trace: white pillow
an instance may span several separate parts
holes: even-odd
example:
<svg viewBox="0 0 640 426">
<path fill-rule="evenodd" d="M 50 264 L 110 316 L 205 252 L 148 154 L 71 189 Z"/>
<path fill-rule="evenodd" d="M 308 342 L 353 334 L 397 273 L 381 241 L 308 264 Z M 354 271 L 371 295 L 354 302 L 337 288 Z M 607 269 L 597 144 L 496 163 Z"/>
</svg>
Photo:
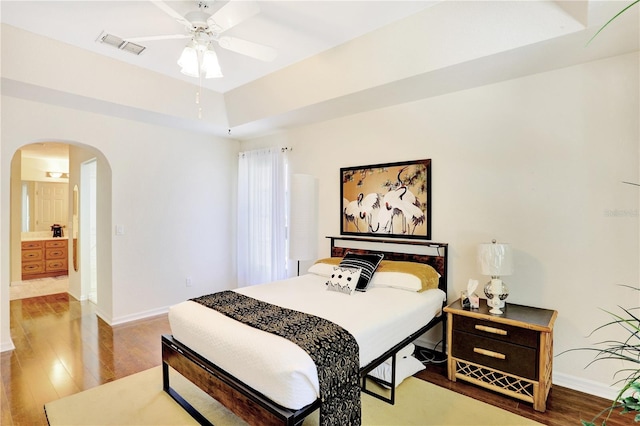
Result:
<svg viewBox="0 0 640 426">
<path fill-rule="evenodd" d="M 389 287 L 418 292 L 422 289 L 422 283 L 419 277 L 412 274 L 400 272 L 375 272 L 370 283 L 370 287 Z"/>
<path fill-rule="evenodd" d="M 316 263 L 311 266 L 308 270 L 308 273 L 311 273 L 317 275 L 326 277 L 330 277 L 333 272 L 334 265 L 326 263 L 323 263 L 319 262 L 321 263 Z"/>
<path fill-rule="evenodd" d="M 396 359 L 405 358 L 413 355 L 413 354 L 415 350 L 415 346 L 413 343 L 409 343 L 408 345 L 398 351 L 396 355 Z M 391 358 L 390 358 L 385 361 L 385 363 L 391 364 L 392 360 Z"/>
<path fill-rule="evenodd" d="M 396 356 L 396 377 L 395 386 L 397 386 L 408 377 L 426 368 L 421 362 L 412 356 L 402 357 Z M 391 363 L 384 362 L 368 373 L 372 376 L 390 383 L 391 379 L 392 368 Z"/>
<path fill-rule="evenodd" d="M 327 290 L 340 292 L 345 294 L 352 295 L 356 289 L 362 270 L 359 268 L 339 266 L 333 266 L 333 271 L 327 282 Z"/>
</svg>

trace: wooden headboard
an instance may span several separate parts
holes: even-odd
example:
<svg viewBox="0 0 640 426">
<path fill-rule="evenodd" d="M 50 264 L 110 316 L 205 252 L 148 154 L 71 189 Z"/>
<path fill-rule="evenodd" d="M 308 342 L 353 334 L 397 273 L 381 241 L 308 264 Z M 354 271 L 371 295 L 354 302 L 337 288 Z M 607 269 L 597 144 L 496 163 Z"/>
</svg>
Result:
<svg viewBox="0 0 640 426">
<path fill-rule="evenodd" d="M 342 257 L 349 251 L 356 253 L 383 253 L 385 260 L 390 260 L 409 261 L 427 264 L 433 267 L 441 276 L 439 284 L 439 288 L 447 294 L 447 260 L 448 244 L 444 243 L 437 243 L 429 241 L 401 240 L 370 238 L 346 237 L 343 236 L 339 237 L 326 237 L 331 239 L 331 257 Z"/>
</svg>

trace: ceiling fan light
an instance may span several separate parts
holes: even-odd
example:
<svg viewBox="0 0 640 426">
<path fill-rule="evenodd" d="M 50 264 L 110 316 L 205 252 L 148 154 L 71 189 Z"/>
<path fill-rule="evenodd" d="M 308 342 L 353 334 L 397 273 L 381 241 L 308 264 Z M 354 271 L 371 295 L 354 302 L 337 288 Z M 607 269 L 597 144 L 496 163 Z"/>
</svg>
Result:
<svg viewBox="0 0 640 426">
<path fill-rule="evenodd" d="M 202 69 L 205 78 L 219 78 L 223 77 L 223 75 L 215 51 L 211 49 L 207 49 L 203 54 L 202 63 Z"/>
<path fill-rule="evenodd" d="M 196 77 L 199 75 L 198 70 L 199 67 L 198 56 L 195 46 L 195 42 L 192 40 L 183 50 L 181 55 L 177 62 L 178 65 L 182 68 L 181 72 L 189 76 Z"/>
<path fill-rule="evenodd" d="M 198 72 L 197 71 L 197 67 L 195 70 L 191 68 L 185 67 L 186 68 L 181 68 L 181 73 L 186 75 L 190 77 L 198 78 L 199 76 Z"/>
</svg>

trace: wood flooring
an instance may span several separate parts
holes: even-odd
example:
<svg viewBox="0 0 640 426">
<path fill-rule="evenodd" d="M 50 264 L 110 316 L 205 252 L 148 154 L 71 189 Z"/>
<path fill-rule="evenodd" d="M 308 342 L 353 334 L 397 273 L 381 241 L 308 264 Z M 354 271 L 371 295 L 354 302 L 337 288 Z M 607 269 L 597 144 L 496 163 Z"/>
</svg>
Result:
<svg viewBox="0 0 640 426">
<path fill-rule="evenodd" d="M 166 315 L 111 328 L 96 316 L 94 305 L 87 301 L 81 302 L 65 293 L 10 301 L 11 334 L 16 350 L 3 352 L 0 359 L 1 409 L 0 425 L 48 425 L 43 408 L 45 403 L 157 366 L 161 364 L 160 335 L 171 332 Z M 608 406 L 608 401 L 558 386 L 552 388 L 545 413 L 535 412 L 530 405 L 463 382 L 450 382 L 446 377 L 446 363 L 434 363 L 416 375 L 420 378 L 548 425 L 580 425 L 580 419 L 591 419 L 600 409 Z M 632 425 L 633 416 L 616 414 L 606 423 L 610 426 Z M 473 413 L 469 414 L 469 425 L 473 425 Z"/>
</svg>

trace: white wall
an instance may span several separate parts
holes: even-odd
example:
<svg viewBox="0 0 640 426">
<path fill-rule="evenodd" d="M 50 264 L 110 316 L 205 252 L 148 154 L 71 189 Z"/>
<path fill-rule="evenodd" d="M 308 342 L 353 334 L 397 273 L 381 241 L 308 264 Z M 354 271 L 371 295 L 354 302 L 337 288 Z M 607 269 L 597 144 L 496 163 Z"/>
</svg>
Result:
<svg viewBox="0 0 640 426">
<path fill-rule="evenodd" d="M 9 229 L 10 206 L 9 183 L 11 157 L 23 145 L 42 140 L 66 142 L 91 147 L 104 155 L 106 166 L 99 172 L 99 189 L 104 195 L 98 202 L 99 240 L 99 284 L 109 286 L 99 302 L 99 311 L 106 320 L 114 324 L 162 312 L 170 305 L 201 294 L 236 287 L 234 230 L 235 218 L 235 181 L 237 162 L 238 142 L 194 133 L 3 96 L 2 101 L 2 134 L 0 156 L 0 213 L 2 229 Z M 9 260 L 9 232 L 2 234 L 0 264 L 2 319 L 1 340 L 3 349 L 10 347 L 8 312 Z M 125 236 L 114 236 L 114 224 L 124 225 Z M 184 281 L 187 276 L 192 277 L 192 287 L 187 288 Z"/>
<path fill-rule="evenodd" d="M 329 242 L 324 236 L 339 234 L 339 167 L 428 158 L 432 159 L 433 189 L 433 241 L 450 243 L 449 278 L 449 301 L 455 300 L 469 278 L 488 279 L 480 275 L 475 261 L 476 245 L 493 239 L 511 243 L 515 251 L 515 274 L 505 279 L 511 290 L 508 302 L 558 310 L 559 314 L 555 329 L 555 355 L 572 348 L 583 347 L 613 335 L 586 337 L 592 329 L 610 319 L 599 308 L 615 310 L 617 305 L 639 306 L 638 293 L 621 288 L 617 284 L 639 285 L 638 188 L 620 183 L 624 181 L 638 182 L 639 117 L 638 92 L 639 59 L 636 53 L 481 87 L 293 129 L 278 135 L 242 143 L 242 149 L 281 143 L 294 147 L 290 155 L 293 173 L 309 173 L 319 178 L 320 223 L 319 228 L 319 256 L 328 256 Z M 606 362 L 584 370 L 592 355 L 584 352 L 572 352 L 554 358 L 554 383 L 612 397 L 612 375 L 621 365 Z"/>
</svg>

